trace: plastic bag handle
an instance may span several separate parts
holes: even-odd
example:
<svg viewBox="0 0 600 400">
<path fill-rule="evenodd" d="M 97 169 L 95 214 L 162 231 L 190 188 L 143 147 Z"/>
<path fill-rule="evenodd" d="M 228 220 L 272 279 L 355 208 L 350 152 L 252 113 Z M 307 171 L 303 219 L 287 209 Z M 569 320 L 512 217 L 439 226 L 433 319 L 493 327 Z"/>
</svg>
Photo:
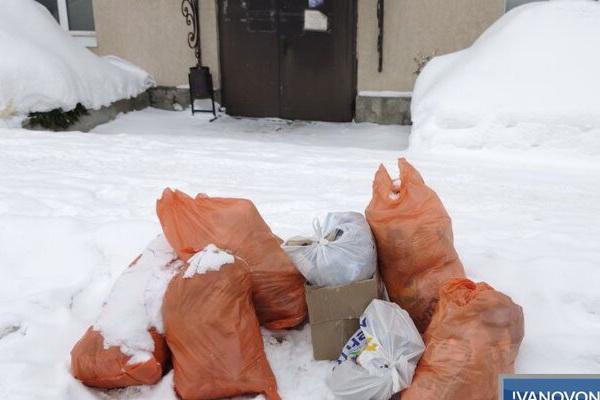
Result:
<svg viewBox="0 0 600 400">
<path fill-rule="evenodd" d="M 314 218 L 313 221 L 313 228 L 315 232 L 317 241 L 321 245 L 326 245 L 330 242 L 329 240 L 325 238 L 325 235 L 322 229 L 320 222 L 318 218 Z"/>
<path fill-rule="evenodd" d="M 316 216 L 313 220 L 313 227 L 315 234 L 318 239 L 321 239 L 323 236 L 322 228 L 319 220 Z"/>
</svg>

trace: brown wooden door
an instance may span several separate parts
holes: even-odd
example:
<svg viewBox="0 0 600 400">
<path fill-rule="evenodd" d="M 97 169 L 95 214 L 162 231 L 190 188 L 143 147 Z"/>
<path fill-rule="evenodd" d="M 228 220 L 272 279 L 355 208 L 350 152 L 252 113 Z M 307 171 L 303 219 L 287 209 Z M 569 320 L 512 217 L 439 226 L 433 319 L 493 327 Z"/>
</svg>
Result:
<svg viewBox="0 0 600 400">
<path fill-rule="evenodd" d="M 277 12 L 277 0 L 219 0 L 220 48 L 222 101 L 229 115 L 236 115 L 256 117 L 279 116 L 279 47 Z"/>
<path fill-rule="evenodd" d="M 353 117 L 355 92 L 356 60 L 355 54 L 356 20 L 356 1 L 351 0 L 219 0 L 219 14 L 222 86 L 222 100 L 229 114 L 258 117 L 280 117 L 290 119 L 334 121 L 350 121 Z M 326 20 L 327 29 L 323 30 L 323 24 L 314 31 L 314 16 L 318 22 Z M 310 21 L 305 21 L 305 10 L 309 10 Z"/>
</svg>

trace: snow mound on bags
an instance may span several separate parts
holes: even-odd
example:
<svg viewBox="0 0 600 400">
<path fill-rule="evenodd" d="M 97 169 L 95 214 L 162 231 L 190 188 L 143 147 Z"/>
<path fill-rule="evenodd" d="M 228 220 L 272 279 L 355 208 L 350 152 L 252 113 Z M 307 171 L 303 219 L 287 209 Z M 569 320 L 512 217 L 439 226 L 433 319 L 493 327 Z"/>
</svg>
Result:
<svg viewBox="0 0 600 400">
<path fill-rule="evenodd" d="M 600 58 L 600 2 L 588 0 L 538 2 L 515 8 L 499 20 L 468 49 L 432 59 L 420 75 L 413 94 L 411 148 L 433 150 L 452 148 L 471 148 L 536 149 L 542 152 L 595 155 L 600 154 L 600 109 L 598 105 Z"/>
<path fill-rule="evenodd" d="M 134 364 L 144 362 L 151 358 L 154 349 L 154 342 L 148 330 L 154 327 L 157 332 L 162 334 L 164 330 L 161 310 L 164 293 L 177 268 L 183 264 L 177 260 L 177 256 L 166 240 L 164 236 L 160 235 L 150 243 L 135 263 L 124 272 L 115 283 L 98 319 L 94 326 L 95 330 L 100 331 L 104 338 L 104 347 L 119 346 L 122 353 L 132 356 L 128 364 Z"/>
<path fill-rule="evenodd" d="M 189 265 L 188 269 L 184 272 L 184 278 L 191 278 L 197 274 L 203 274 L 209 271 L 219 271 L 222 266 L 228 264 L 232 264 L 235 262 L 235 258 L 230 254 L 220 249 L 213 244 L 209 244 L 202 250 L 193 255 L 188 261 Z"/>
<path fill-rule="evenodd" d="M 100 58 L 79 44 L 57 24 L 46 8 L 33 0 L 0 0 L 0 84 L 0 121 L 14 116 L 36 111 L 47 111 L 57 108 L 61 108 L 66 111 L 74 108 L 79 102 L 89 109 L 98 109 L 121 99 L 135 97 L 155 84 L 154 80 L 143 70 L 123 60 L 113 57 Z"/>
</svg>

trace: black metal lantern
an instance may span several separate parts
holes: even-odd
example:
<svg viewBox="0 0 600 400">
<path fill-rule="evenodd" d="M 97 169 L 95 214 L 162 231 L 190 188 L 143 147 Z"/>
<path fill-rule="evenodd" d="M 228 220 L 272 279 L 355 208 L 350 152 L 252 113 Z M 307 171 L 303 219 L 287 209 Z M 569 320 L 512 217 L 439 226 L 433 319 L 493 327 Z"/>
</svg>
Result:
<svg viewBox="0 0 600 400">
<path fill-rule="evenodd" d="M 190 68 L 188 77 L 189 79 L 189 87 L 192 115 L 198 112 L 207 112 L 211 113 L 215 116 L 211 121 L 217 118 L 214 97 L 214 87 L 211 73 L 209 67 L 202 65 L 199 17 L 199 5 L 198 0 L 183 0 L 181 7 L 182 13 L 186 20 L 186 24 L 192 27 L 192 31 L 188 33 L 188 44 L 190 48 L 194 49 L 197 61 L 197 65 Z M 211 99 L 212 109 L 208 110 L 204 109 L 196 109 L 194 105 L 196 99 Z"/>
<path fill-rule="evenodd" d="M 216 119 L 216 112 L 214 98 L 214 90 L 212 76 L 208 67 L 199 65 L 195 67 L 191 67 L 188 75 L 189 79 L 190 94 L 192 115 L 196 112 L 212 112 Z M 210 97 L 212 106 L 212 110 L 196 110 L 194 106 L 194 100 L 199 99 L 205 99 Z"/>
</svg>

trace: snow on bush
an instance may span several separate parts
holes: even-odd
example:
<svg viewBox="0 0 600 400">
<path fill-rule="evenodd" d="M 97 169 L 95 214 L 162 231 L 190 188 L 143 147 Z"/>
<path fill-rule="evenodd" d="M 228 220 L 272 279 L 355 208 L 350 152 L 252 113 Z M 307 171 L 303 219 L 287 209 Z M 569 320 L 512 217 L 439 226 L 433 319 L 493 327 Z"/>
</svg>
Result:
<svg viewBox="0 0 600 400">
<path fill-rule="evenodd" d="M 449 147 L 522 149 L 539 148 L 545 151 L 594 155 L 600 154 L 600 104 L 597 97 L 600 92 L 600 2 L 588 0 L 536 2 L 513 9 L 498 21 L 468 49 L 436 58 L 427 65 L 417 81 L 413 98 L 412 111 L 413 125 L 411 147 L 418 149 L 436 149 Z"/>
<path fill-rule="evenodd" d="M 0 120 L 10 118 L 15 115 L 24 115 L 34 111 L 47 111 L 58 108 L 68 111 L 80 103 L 89 109 L 97 109 L 118 100 L 136 96 L 154 84 L 153 79 L 144 71 L 133 65 L 115 57 L 100 58 L 79 44 L 59 26 L 47 10 L 41 5 L 33 0 L 0 0 Z"/>
</svg>

